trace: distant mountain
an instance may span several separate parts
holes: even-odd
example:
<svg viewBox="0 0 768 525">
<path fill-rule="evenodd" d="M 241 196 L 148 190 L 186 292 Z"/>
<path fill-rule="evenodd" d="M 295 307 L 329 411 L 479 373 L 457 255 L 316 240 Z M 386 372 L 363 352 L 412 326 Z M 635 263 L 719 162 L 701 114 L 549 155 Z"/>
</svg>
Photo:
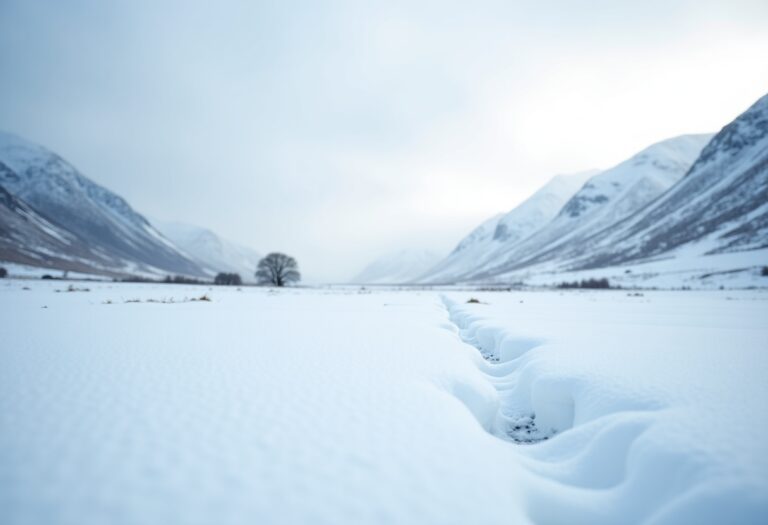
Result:
<svg viewBox="0 0 768 525">
<path fill-rule="evenodd" d="M 0 260 L 51 268 L 117 276 L 136 274 L 182 274 L 192 276 L 204 276 L 205 272 L 199 265 L 184 255 L 153 227 L 122 198 L 88 179 L 55 153 L 8 133 L 0 132 L 0 185 L 3 189 L 0 199 Z"/>
<path fill-rule="evenodd" d="M 493 253 L 494 265 L 479 267 L 473 272 L 464 276 L 466 280 L 487 280 L 499 275 L 539 265 L 546 265 L 548 270 L 564 267 L 573 257 L 589 249 L 591 238 L 605 229 L 630 216 L 655 200 L 684 176 L 712 136 L 708 134 L 680 136 L 654 144 L 614 167 L 593 176 L 564 205 L 548 224 L 523 241 L 508 247 L 503 247 Z"/>
<path fill-rule="evenodd" d="M 221 237 L 209 229 L 182 223 L 151 220 L 159 231 L 212 276 L 219 272 L 231 272 L 238 273 L 246 282 L 255 280 L 256 267 L 262 256 L 259 252 L 247 247 L 239 245 Z"/>
<path fill-rule="evenodd" d="M 649 206 L 597 236 L 590 244 L 593 248 L 581 251 L 579 259 L 571 265 L 575 268 L 592 268 L 663 257 L 673 257 L 682 250 L 688 254 L 711 255 L 768 248 L 768 95 L 766 95 L 720 131 L 708 144 L 682 180 Z"/>
<path fill-rule="evenodd" d="M 439 273 L 446 260 L 427 276 L 435 282 L 507 283 L 513 281 L 544 284 L 589 277 L 610 277 L 612 281 L 630 286 L 672 286 L 691 285 L 766 286 L 765 278 L 760 276 L 762 268 L 768 260 L 768 98 L 767 94 L 715 135 L 690 135 L 678 137 L 655 144 L 616 166 L 592 177 L 563 206 L 549 223 L 524 239 L 490 248 L 491 231 L 497 232 L 501 217 L 493 217 L 461 243 L 446 261 L 460 258 L 457 254 L 477 246 L 477 251 L 465 259 L 469 270 L 451 281 Z"/>
<path fill-rule="evenodd" d="M 555 217 L 565 203 L 575 194 L 588 178 L 594 175 L 598 171 L 593 170 L 571 175 L 557 175 L 524 202 L 509 212 L 495 216 L 483 223 L 462 240 L 450 255 L 428 271 L 419 279 L 426 282 L 441 283 L 453 282 L 463 277 L 477 272 L 482 268 L 494 264 L 498 252 L 510 249 L 539 230 Z"/>
<path fill-rule="evenodd" d="M 362 284 L 403 284 L 412 282 L 418 277 L 423 274 L 437 262 L 441 259 L 440 255 L 434 252 L 426 250 L 409 250 L 405 249 L 379 258 L 364 268 L 351 282 Z"/>
</svg>

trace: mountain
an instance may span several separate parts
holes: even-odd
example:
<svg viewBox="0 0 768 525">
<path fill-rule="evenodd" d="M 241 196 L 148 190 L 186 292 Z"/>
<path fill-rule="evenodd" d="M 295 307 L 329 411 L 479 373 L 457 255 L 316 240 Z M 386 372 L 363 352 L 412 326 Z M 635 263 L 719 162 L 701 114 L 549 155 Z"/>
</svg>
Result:
<svg viewBox="0 0 768 525">
<path fill-rule="evenodd" d="M 403 284 L 412 282 L 432 267 L 441 259 L 440 255 L 428 250 L 411 250 L 406 249 L 383 256 L 374 261 L 364 268 L 351 282 L 362 284 Z"/>
<path fill-rule="evenodd" d="M 183 223 L 158 221 L 153 219 L 152 223 L 157 227 L 159 231 L 212 276 L 219 272 L 231 272 L 238 273 L 246 282 L 253 281 L 255 272 L 262 255 L 250 248 L 242 246 L 221 237 L 209 229 Z"/>
<path fill-rule="evenodd" d="M 37 266 L 43 258 L 51 262 L 53 267 L 63 266 L 68 270 L 80 271 L 89 269 L 88 265 L 80 265 L 75 258 L 67 261 L 56 257 L 56 253 L 69 253 L 75 256 L 84 256 L 88 254 L 87 247 L 74 236 L 50 222 L 39 214 L 26 203 L 18 199 L 0 185 L 0 260 L 11 261 L 23 264 Z M 9 168 L 0 162 L 0 176 L 8 173 Z"/>
<path fill-rule="evenodd" d="M 626 161 L 593 177 L 566 203 L 549 224 L 510 248 L 500 247 L 481 260 L 495 260 L 495 265 L 474 264 L 474 269 L 457 280 L 465 282 L 499 282 L 522 281 L 532 284 L 549 284 L 586 278 L 608 277 L 614 283 L 629 286 L 766 286 L 760 270 L 768 260 L 768 98 L 767 94 L 714 135 L 692 135 L 677 137 L 652 145 Z M 494 217 L 474 234 L 473 240 L 488 236 L 487 232 L 499 219 Z"/>
<path fill-rule="evenodd" d="M 2 233 L 0 259 L 43 267 L 119 276 L 142 273 L 155 274 L 171 273 L 202 277 L 206 274 L 200 266 L 182 253 L 121 197 L 88 179 L 62 158 L 49 150 L 8 133 L 0 132 L 0 185 L 3 189 L 0 203 L 2 207 L 0 229 Z"/>
<path fill-rule="evenodd" d="M 504 249 L 509 249 L 529 237 L 553 219 L 562 207 L 596 170 L 592 170 L 571 175 L 557 175 L 525 201 L 508 213 L 495 216 L 480 225 L 461 241 L 451 254 L 422 276 L 422 280 L 435 283 L 456 281 L 465 275 L 473 273 L 488 265 L 492 265 L 496 253 Z"/>
<path fill-rule="evenodd" d="M 634 261 L 673 257 L 682 252 L 704 256 L 756 250 L 768 248 L 768 94 L 759 100 L 713 137 L 682 180 L 649 206 L 599 235 L 592 243 L 595 250 L 582 250 L 580 259 L 571 265 L 576 269 L 601 267 Z"/>
<path fill-rule="evenodd" d="M 526 239 L 509 247 L 503 247 L 492 254 L 493 266 L 478 267 L 476 271 L 464 276 L 466 280 L 488 280 L 498 275 L 525 268 L 544 265 L 550 270 L 562 268 L 575 256 L 592 249 L 592 237 L 648 205 L 679 181 L 690 168 L 713 135 L 707 134 L 679 136 L 651 145 L 623 162 L 590 178 L 564 205 L 548 224 Z"/>
</svg>

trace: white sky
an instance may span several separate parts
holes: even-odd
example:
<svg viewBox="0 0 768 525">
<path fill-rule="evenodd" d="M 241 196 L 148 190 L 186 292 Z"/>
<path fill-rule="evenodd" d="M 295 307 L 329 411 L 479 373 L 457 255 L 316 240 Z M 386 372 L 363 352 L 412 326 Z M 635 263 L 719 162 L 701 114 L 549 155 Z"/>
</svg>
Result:
<svg viewBox="0 0 768 525">
<path fill-rule="evenodd" d="M 202 225 L 263 252 L 278 250 L 294 255 L 309 280 L 345 280 L 375 257 L 402 248 L 423 248 L 447 252 L 470 230 L 488 216 L 515 206 L 555 174 L 609 167 L 653 142 L 678 134 L 717 131 L 768 90 L 768 3 L 764 1 L 487 1 L 348 1 L 306 2 L 110 0 L 1 0 L 0 5 L 0 127 L 58 151 L 87 176 L 126 197 L 137 210 L 150 216 Z"/>
</svg>

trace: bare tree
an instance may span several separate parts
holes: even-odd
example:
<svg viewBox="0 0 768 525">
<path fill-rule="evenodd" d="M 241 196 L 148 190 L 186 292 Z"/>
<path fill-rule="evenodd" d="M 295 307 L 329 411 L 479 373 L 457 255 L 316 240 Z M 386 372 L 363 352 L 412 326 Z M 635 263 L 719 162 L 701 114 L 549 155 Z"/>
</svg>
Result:
<svg viewBox="0 0 768 525">
<path fill-rule="evenodd" d="M 301 277 L 298 269 L 298 265 L 295 259 L 284 254 L 275 252 L 269 254 L 260 260 L 255 276 L 260 284 L 269 284 L 280 287 L 299 281 Z"/>
<path fill-rule="evenodd" d="M 235 273 L 229 273 L 221 272 L 216 275 L 214 280 L 214 284 L 219 285 L 233 285 L 238 286 L 242 285 L 242 280 L 239 274 Z"/>
</svg>

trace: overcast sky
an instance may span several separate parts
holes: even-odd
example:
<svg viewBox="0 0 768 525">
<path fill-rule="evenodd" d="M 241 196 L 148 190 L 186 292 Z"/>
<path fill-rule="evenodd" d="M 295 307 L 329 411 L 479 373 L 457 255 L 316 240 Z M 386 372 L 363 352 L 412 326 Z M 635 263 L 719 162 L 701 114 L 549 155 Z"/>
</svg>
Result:
<svg viewBox="0 0 768 525">
<path fill-rule="evenodd" d="M 768 91 L 768 8 L 766 0 L 618 1 L 322 1 L 0 0 L 0 127 L 55 150 L 92 179 L 120 194 L 144 215 L 206 226 L 223 236 L 265 252 L 279 250 L 294 255 L 311 280 L 345 280 L 379 255 L 403 248 L 424 248 L 446 252 L 486 217 L 512 208 L 555 174 L 609 167 L 653 142 L 679 134 L 716 131 Z"/>
</svg>

